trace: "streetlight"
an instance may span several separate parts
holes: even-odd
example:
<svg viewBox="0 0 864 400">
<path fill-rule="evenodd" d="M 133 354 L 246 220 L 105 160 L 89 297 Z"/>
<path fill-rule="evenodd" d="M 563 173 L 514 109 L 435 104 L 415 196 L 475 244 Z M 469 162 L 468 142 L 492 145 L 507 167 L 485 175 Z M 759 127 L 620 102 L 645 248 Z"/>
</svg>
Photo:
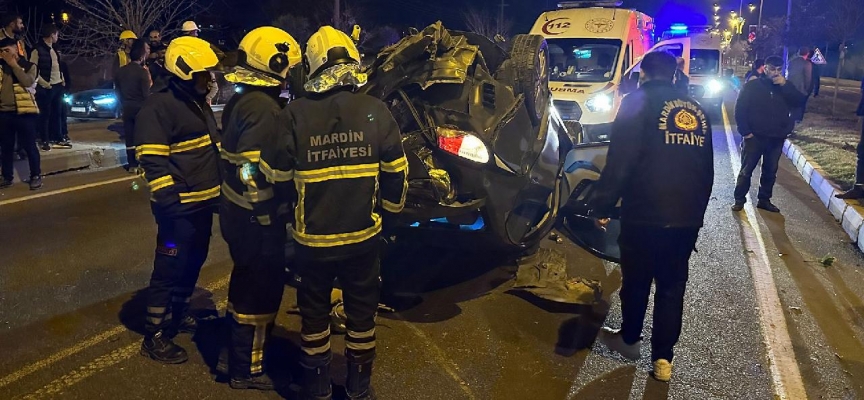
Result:
<svg viewBox="0 0 864 400">
<path fill-rule="evenodd" d="M 736 11 L 732 10 L 730 13 L 730 14 L 732 17 L 733 18 L 737 17 L 738 13 Z"/>
<path fill-rule="evenodd" d="M 719 4 L 715 3 L 714 2 L 713 8 L 715 13 L 718 12 L 719 12 L 720 8 Z"/>
<path fill-rule="evenodd" d="M 61 15 L 61 19 L 62 23 L 67 24 L 68 24 L 70 20 L 70 16 L 69 13 L 65 12 L 62 12 Z"/>
<path fill-rule="evenodd" d="M 750 12 L 753 13 L 755 11 L 756 7 L 753 3 L 750 3 L 748 6 Z"/>
<path fill-rule="evenodd" d="M 720 18 L 720 16 L 715 14 L 714 17 L 713 15 L 715 21 L 718 21 Z"/>
</svg>

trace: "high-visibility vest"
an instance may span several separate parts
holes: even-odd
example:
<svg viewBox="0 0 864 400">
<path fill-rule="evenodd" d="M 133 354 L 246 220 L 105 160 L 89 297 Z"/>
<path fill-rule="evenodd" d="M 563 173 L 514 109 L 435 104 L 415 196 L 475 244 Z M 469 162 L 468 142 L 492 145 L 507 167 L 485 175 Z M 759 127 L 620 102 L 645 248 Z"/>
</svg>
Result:
<svg viewBox="0 0 864 400">
<path fill-rule="evenodd" d="M 122 49 L 117 52 L 119 59 L 119 66 L 122 67 L 128 64 L 129 62 L 129 55 Z"/>
</svg>

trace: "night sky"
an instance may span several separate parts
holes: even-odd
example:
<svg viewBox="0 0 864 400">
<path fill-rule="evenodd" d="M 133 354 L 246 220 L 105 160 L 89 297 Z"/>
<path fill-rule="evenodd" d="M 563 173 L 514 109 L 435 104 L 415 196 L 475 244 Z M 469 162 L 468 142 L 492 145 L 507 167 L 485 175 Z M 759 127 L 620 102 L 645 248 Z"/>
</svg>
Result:
<svg viewBox="0 0 864 400">
<path fill-rule="evenodd" d="M 399 26 L 411 25 L 421 27 L 440 19 L 448 26 L 462 27 L 464 9 L 476 8 L 497 14 L 502 0 L 341 0 L 350 6 L 355 5 L 361 9 L 367 24 L 391 24 Z M 712 12 L 712 4 L 717 1 L 721 4 L 723 15 L 739 7 L 739 0 L 734 0 L 624 0 L 624 7 L 637 9 L 655 17 L 660 27 L 676 22 L 683 22 L 691 24 L 708 23 Z M 214 2 L 209 12 L 215 13 L 223 7 L 226 15 L 237 17 L 234 22 L 247 28 L 268 24 L 275 15 L 259 5 L 269 2 L 283 5 L 288 4 L 299 14 L 303 14 L 314 8 L 318 8 L 332 0 L 201 0 Z M 558 0 L 503 0 L 508 5 L 505 9 L 506 16 L 514 21 L 514 33 L 527 32 L 542 11 L 555 9 Z M 43 10 L 63 8 L 63 0 L 10 0 L 10 8 L 25 12 L 30 7 L 36 6 Z M 785 0 L 765 0 L 765 12 L 766 16 L 781 15 L 785 12 Z M 747 8 L 748 0 L 744 0 L 744 17 L 755 22 L 755 14 L 751 19 Z"/>
</svg>

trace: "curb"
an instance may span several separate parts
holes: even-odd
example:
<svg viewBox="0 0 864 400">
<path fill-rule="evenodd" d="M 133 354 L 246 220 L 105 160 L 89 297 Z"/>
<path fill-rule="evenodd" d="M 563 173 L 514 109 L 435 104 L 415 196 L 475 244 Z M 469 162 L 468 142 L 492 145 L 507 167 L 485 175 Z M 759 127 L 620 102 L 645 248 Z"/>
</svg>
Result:
<svg viewBox="0 0 864 400">
<path fill-rule="evenodd" d="M 61 154 L 41 153 L 41 167 L 43 176 L 60 174 L 65 172 L 86 169 L 95 170 L 119 167 L 126 163 L 126 155 L 125 148 L 119 148 L 112 146 L 91 146 L 84 145 L 88 148 L 65 152 Z M 19 180 L 23 181 L 30 177 L 28 160 L 17 160 L 14 164 L 15 175 Z"/>
<path fill-rule="evenodd" d="M 835 198 L 835 194 L 839 193 L 838 188 L 825 177 L 823 172 L 817 163 L 808 159 L 795 144 L 786 139 L 782 152 L 788 157 L 802 177 L 810 186 L 818 196 L 823 205 L 841 225 L 844 231 L 851 240 L 856 243 L 860 251 L 864 252 L 864 208 L 859 203 Z"/>
</svg>

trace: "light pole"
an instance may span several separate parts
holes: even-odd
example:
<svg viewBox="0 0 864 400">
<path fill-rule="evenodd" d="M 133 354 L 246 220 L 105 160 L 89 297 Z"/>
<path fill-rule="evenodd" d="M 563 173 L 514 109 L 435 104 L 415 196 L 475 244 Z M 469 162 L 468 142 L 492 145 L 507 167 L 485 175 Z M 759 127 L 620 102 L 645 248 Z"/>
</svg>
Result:
<svg viewBox="0 0 864 400">
<path fill-rule="evenodd" d="M 790 32 L 791 28 L 792 0 L 788 0 L 787 3 L 786 31 L 787 35 Z M 789 51 L 788 44 L 784 42 L 784 77 L 788 70 Z"/>
</svg>

